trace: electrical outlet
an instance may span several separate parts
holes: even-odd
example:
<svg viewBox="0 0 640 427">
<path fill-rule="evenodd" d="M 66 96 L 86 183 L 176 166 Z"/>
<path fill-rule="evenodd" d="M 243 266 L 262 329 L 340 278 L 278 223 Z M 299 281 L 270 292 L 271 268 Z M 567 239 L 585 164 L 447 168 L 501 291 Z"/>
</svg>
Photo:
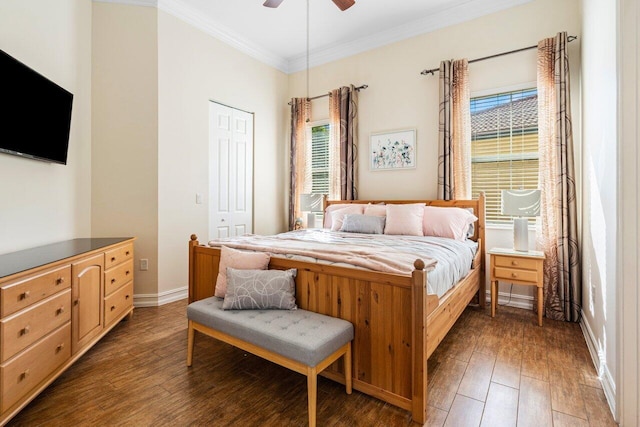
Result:
<svg viewBox="0 0 640 427">
<path fill-rule="evenodd" d="M 147 271 L 148 269 L 148 259 L 140 259 L 140 270 L 143 271 Z"/>
</svg>

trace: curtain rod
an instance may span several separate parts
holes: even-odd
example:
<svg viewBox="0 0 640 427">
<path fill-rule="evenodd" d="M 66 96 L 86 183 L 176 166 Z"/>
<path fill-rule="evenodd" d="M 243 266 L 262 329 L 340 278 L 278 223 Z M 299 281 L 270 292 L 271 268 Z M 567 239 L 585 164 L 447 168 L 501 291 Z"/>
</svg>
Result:
<svg viewBox="0 0 640 427">
<path fill-rule="evenodd" d="M 330 96 L 330 92 L 324 94 L 308 98 L 309 101 L 321 98 L 328 96 Z M 363 85 L 356 87 L 355 88 L 356 91 L 364 90 L 368 88 L 368 86 L 367 84 L 363 84 Z M 289 101 L 288 105 L 292 105 L 291 101 L 290 103 Z"/>
<path fill-rule="evenodd" d="M 511 54 L 533 49 L 539 47 L 536 45 L 531 46 L 509 51 L 471 60 L 467 63 L 473 63 L 490 59 Z M 428 74 L 435 75 L 434 73 L 440 69 L 438 68 L 431 69 L 426 69 L 420 72 L 421 75 L 426 75 Z M 571 42 L 577 39 L 577 36 L 568 36 L 568 42 Z"/>
</svg>

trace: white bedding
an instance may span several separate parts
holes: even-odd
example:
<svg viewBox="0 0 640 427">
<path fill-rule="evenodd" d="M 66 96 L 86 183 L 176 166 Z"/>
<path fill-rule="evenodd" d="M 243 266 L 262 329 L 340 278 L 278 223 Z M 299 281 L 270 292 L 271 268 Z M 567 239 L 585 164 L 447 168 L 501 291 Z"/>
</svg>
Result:
<svg viewBox="0 0 640 427">
<path fill-rule="evenodd" d="M 350 233 L 330 231 L 326 229 L 313 229 L 293 231 L 272 236 L 247 235 L 210 241 L 209 246 L 226 246 L 239 249 L 268 252 L 276 256 L 300 260 L 346 266 L 400 274 L 410 274 L 415 260 L 419 258 L 425 262 L 428 278 L 428 293 L 434 293 L 441 296 L 467 274 L 470 269 L 478 244 L 470 240 L 464 242 L 446 238 Z"/>
</svg>

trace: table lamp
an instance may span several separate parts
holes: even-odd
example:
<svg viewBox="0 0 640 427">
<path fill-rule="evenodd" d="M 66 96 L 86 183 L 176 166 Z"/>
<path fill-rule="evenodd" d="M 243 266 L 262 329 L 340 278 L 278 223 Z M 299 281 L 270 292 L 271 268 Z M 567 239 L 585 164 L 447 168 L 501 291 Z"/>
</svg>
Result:
<svg viewBox="0 0 640 427">
<path fill-rule="evenodd" d="M 324 194 L 300 194 L 300 212 L 307 212 L 307 228 L 316 228 L 315 221 L 317 212 L 323 212 L 323 204 Z"/>
<path fill-rule="evenodd" d="M 502 190 L 501 214 L 505 215 L 509 215 L 514 217 L 513 221 L 514 225 L 514 250 L 528 252 L 528 217 L 535 217 L 540 215 L 540 190 Z"/>
</svg>

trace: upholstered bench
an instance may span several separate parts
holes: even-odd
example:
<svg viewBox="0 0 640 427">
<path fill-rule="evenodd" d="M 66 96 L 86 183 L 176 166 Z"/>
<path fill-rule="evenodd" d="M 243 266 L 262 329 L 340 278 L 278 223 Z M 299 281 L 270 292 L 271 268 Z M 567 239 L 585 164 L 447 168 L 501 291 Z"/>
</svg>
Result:
<svg viewBox="0 0 640 427">
<path fill-rule="evenodd" d="M 223 298 L 212 297 L 191 303 L 187 308 L 188 324 L 188 340 L 187 367 L 192 365 L 195 330 L 307 376 L 309 426 L 316 426 L 317 374 L 344 355 L 346 393 L 351 395 L 352 387 L 351 362 L 351 342 L 354 336 L 353 325 L 344 320 L 304 310 L 222 310 Z"/>
</svg>

